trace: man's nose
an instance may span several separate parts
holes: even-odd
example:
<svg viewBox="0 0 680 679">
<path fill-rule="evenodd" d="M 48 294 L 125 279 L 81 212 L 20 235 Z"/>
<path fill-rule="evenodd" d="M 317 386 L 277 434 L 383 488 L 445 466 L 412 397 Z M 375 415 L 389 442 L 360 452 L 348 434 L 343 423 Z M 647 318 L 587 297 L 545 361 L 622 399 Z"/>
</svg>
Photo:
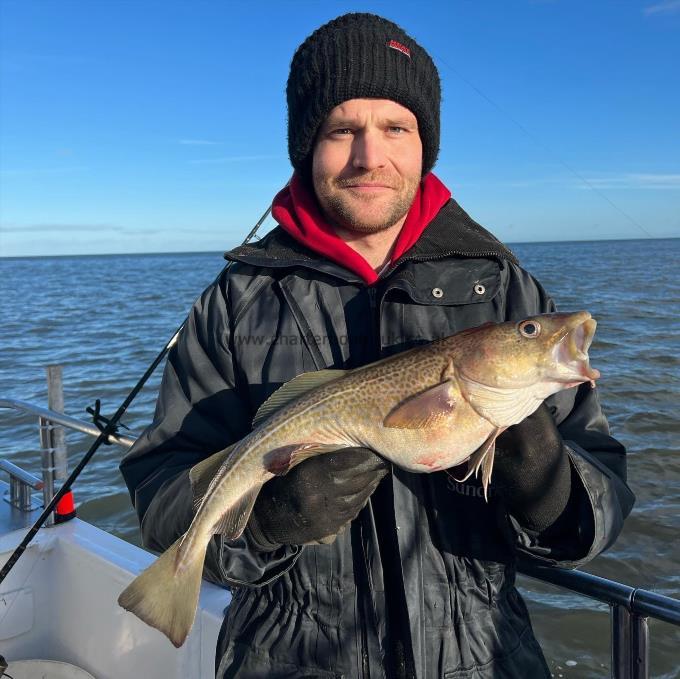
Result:
<svg viewBox="0 0 680 679">
<path fill-rule="evenodd" d="M 378 169 L 384 166 L 386 162 L 385 151 L 381 136 L 379 130 L 364 130 L 360 133 L 355 135 L 352 146 L 352 166 L 357 169 L 373 170 Z"/>
</svg>

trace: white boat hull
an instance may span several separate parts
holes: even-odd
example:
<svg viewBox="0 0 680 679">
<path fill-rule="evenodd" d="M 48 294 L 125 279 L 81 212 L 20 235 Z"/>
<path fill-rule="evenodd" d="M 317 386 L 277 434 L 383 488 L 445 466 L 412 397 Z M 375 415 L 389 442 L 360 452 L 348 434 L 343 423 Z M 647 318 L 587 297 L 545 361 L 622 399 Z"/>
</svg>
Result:
<svg viewBox="0 0 680 679">
<path fill-rule="evenodd" d="M 122 677 L 142 677 L 146 679 L 179 679 L 214 676 L 214 661 L 216 642 L 225 609 L 230 600 L 229 592 L 207 582 L 203 583 L 199 608 L 191 634 L 181 649 L 175 649 L 163 635 L 117 605 L 118 594 L 156 557 L 77 518 L 61 525 L 42 529 L 0 587 L 0 645 L 11 670 L 11 661 L 36 658 L 65 661 L 84 669 L 99 679 L 118 679 Z M 25 534 L 25 528 L 5 533 L 0 521 L 0 563 L 4 564 Z M 0 503 L 8 505 L 0 496 Z"/>
</svg>

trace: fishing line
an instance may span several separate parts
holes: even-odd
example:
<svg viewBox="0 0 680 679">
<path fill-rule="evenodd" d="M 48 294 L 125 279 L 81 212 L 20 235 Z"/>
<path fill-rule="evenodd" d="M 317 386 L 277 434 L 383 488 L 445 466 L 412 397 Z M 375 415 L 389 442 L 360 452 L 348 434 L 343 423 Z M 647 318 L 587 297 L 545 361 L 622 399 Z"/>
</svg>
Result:
<svg viewBox="0 0 680 679">
<path fill-rule="evenodd" d="M 440 56 L 433 52 L 438 61 L 451 70 L 455 75 L 472 89 L 489 104 L 497 110 L 517 127 L 538 146 L 544 150 L 573 175 L 604 200 L 632 224 L 642 231 L 647 237 L 654 238 L 654 236 L 641 224 L 613 202 L 610 198 L 574 169 L 558 156 L 556 152 L 539 139 L 510 114 Z"/>
<path fill-rule="evenodd" d="M 0 571 L 0 584 L 4 580 L 63 496 L 67 493 L 84 468 L 102 443 L 108 442 L 109 435 L 114 433 L 118 422 L 151 375 L 158 366 L 177 340 L 186 323 L 185 319 L 156 357 L 119 407 L 114 414 L 102 428 L 100 434 L 68 477 L 62 486 L 47 504 L 38 518 L 9 558 Z M 247 235 L 242 244 L 245 245 L 253 239 L 260 227 L 271 212 L 271 206 L 269 206 L 262 216 Z M 220 276 L 231 266 L 232 262 L 228 262 L 219 274 Z"/>
</svg>

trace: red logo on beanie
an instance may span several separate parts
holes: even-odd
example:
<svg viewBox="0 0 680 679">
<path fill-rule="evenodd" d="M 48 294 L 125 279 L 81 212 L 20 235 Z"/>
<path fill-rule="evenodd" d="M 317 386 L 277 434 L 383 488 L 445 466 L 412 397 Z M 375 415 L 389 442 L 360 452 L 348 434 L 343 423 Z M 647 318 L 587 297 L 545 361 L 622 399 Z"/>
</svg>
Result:
<svg viewBox="0 0 680 679">
<path fill-rule="evenodd" d="M 410 49 L 404 45 L 395 40 L 390 40 L 388 43 L 388 47 L 395 49 L 401 52 L 410 58 Z"/>
</svg>

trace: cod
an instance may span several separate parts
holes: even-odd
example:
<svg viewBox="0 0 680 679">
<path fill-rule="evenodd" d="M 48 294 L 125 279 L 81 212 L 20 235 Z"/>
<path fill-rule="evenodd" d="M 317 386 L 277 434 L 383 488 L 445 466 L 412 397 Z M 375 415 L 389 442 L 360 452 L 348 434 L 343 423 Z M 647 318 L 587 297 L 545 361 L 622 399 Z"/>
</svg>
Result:
<svg viewBox="0 0 680 679">
<path fill-rule="evenodd" d="M 255 415 L 252 432 L 237 443 L 197 464 L 190 473 L 196 511 L 189 529 L 122 592 L 117 603 L 166 635 L 177 648 L 183 644 L 193 624 L 200 590 L 203 564 L 208 543 L 216 533 L 233 540 L 242 534 L 262 485 L 276 475 L 282 475 L 307 458 L 349 447 L 366 447 L 410 472 L 435 472 L 467 462 L 467 472 L 461 480 L 481 471 L 485 497 L 491 477 L 496 439 L 501 432 L 532 414 L 550 394 L 599 378 L 599 372 L 590 367 L 588 352 L 597 324 L 588 312 L 541 314 L 517 322 L 487 323 L 353 370 L 327 370 L 299 375 L 272 394 Z"/>
</svg>

